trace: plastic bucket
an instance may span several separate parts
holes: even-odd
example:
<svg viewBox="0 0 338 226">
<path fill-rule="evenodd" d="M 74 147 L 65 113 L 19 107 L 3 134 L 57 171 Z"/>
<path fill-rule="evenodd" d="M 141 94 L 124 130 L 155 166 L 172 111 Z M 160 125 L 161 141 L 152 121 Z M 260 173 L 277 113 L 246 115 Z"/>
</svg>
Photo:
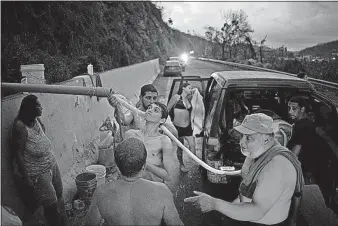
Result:
<svg viewBox="0 0 338 226">
<path fill-rule="evenodd" d="M 87 201 L 91 199 L 97 186 L 97 182 L 96 175 L 95 173 L 87 172 L 86 172 L 78 175 L 75 180 L 77 188 L 77 190 L 79 198 L 85 201 Z"/>
<path fill-rule="evenodd" d="M 95 173 L 96 175 L 97 182 L 97 186 L 102 185 L 100 184 L 105 184 L 106 171 L 106 167 L 102 165 L 89 165 L 91 166 L 87 166 L 86 169 L 87 172 Z"/>
</svg>

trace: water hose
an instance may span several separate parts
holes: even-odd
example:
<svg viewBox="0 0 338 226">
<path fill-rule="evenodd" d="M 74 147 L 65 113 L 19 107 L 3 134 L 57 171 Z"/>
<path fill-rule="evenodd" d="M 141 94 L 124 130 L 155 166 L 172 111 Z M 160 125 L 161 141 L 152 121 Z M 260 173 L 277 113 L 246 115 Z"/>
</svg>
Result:
<svg viewBox="0 0 338 226">
<path fill-rule="evenodd" d="M 109 89 L 101 87 L 81 87 L 73 86 L 57 85 L 35 84 L 8 83 L 1 83 L 1 88 L 3 89 L 10 90 L 16 92 L 22 92 L 45 93 L 62 94 L 81 95 L 103 97 L 109 97 L 110 93 Z M 201 160 L 196 156 L 177 139 L 167 128 L 162 125 L 161 128 L 166 135 L 167 135 L 192 158 L 196 162 L 207 170 L 213 173 L 221 175 L 227 175 L 232 176 L 241 174 L 241 170 L 233 171 L 218 170 L 210 166 Z M 144 117 L 145 113 L 141 111 L 134 106 L 130 104 L 124 100 L 116 96 L 116 98 L 123 106 L 137 114 L 142 117 Z"/>
</svg>

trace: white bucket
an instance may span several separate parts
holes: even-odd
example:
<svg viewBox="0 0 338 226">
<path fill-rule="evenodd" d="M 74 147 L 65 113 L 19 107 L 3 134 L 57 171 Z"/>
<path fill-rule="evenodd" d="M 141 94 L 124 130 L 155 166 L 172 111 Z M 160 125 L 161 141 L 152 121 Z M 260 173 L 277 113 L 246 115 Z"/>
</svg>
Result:
<svg viewBox="0 0 338 226">
<path fill-rule="evenodd" d="M 106 167 L 102 165 L 89 165 L 91 166 L 87 166 L 86 169 L 87 172 L 91 172 L 96 174 L 97 183 L 97 187 L 98 186 L 102 184 L 105 184 L 106 171 Z"/>
</svg>

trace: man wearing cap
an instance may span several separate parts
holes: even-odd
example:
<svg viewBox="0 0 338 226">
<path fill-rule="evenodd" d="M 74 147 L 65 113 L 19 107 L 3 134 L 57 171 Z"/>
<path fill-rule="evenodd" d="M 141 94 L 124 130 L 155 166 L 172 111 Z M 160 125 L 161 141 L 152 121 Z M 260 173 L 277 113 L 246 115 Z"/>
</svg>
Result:
<svg viewBox="0 0 338 226">
<path fill-rule="evenodd" d="M 289 150 L 281 145 L 274 139 L 273 126 L 273 119 L 265 114 L 259 113 L 246 116 L 241 125 L 233 128 L 243 135 L 240 141 L 241 151 L 246 157 L 242 170 L 242 175 L 243 179 L 240 185 L 238 198 L 232 202 L 228 202 L 220 199 L 215 198 L 201 192 L 194 192 L 197 196 L 187 198 L 183 201 L 193 203 L 193 205 L 198 207 L 203 212 L 207 212 L 215 210 L 229 217 L 229 225 L 286 225 L 292 197 L 296 193 L 301 193 L 304 185 L 300 164 L 295 155 Z"/>
</svg>

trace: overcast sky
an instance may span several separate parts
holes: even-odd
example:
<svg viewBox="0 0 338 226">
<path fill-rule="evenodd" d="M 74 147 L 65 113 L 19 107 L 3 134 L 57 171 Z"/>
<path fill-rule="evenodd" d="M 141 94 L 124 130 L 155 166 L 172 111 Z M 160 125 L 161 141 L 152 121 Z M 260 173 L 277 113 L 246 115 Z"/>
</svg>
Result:
<svg viewBox="0 0 338 226">
<path fill-rule="evenodd" d="M 287 46 L 289 50 L 300 50 L 321 43 L 338 40 L 338 2 L 218 2 L 214 1 L 194 2 L 159 2 L 155 3 L 164 7 L 163 19 L 167 22 L 170 17 L 173 21 L 173 27 L 181 31 L 185 32 L 194 30 L 198 34 L 204 36 L 205 31 L 204 27 L 208 25 L 217 27 L 219 30 L 224 23 L 221 16 L 221 11 L 225 12 L 230 9 L 235 10 L 242 9 L 248 16 L 248 21 L 254 31 L 252 35 L 253 39 L 259 41 L 267 35 L 267 40 L 265 44 L 270 47 L 279 47 L 283 45 Z"/>
</svg>

